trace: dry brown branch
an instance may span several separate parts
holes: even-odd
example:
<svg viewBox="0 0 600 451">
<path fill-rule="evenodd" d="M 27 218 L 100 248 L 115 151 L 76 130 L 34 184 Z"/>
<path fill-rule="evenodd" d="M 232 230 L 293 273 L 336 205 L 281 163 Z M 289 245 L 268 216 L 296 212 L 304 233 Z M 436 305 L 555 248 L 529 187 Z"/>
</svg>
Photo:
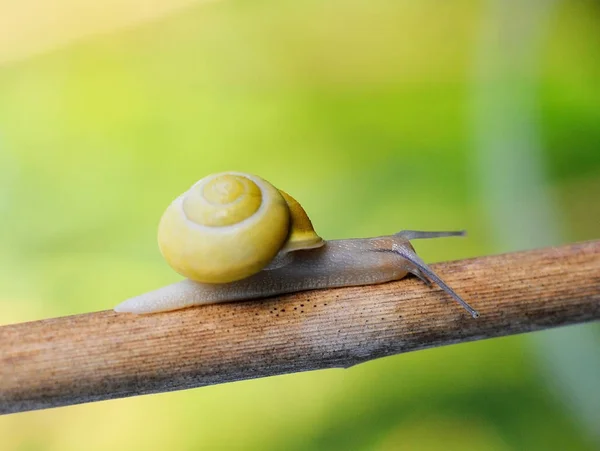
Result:
<svg viewBox="0 0 600 451">
<path fill-rule="evenodd" d="M 196 387 L 238 380 L 332 367 L 346 367 L 379 357 L 432 347 L 537 330 L 600 319 L 600 240 L 559 247 L 436 264 L 434 269 L 481 312 L 481 317 L 475 320 L 438 288 L 428 288 L 415 278 L 380 285 L 306 292 L 264 300 L 204 306 L 171 313 L 137 316 L 106 311 L 0 327 L 0 413 L 8 413 Z"/>
</svg>

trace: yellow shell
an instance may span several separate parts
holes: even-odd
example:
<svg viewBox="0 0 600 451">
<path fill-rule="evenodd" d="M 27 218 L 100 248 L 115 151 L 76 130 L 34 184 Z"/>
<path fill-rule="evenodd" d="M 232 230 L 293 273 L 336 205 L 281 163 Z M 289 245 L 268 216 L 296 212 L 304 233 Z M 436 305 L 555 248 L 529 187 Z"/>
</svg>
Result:
<svg viewBox="0 0 600 451">
<path fill-rule="evenodd" d="M 236 172 L 226 172 L 207 176 L 196 183 L 186 192 L 173 201 L 161 218 L 158 231 L 158 241 L 160 250 L 167 262 L 179 273 L 190 279 L 205 283 L 228 283 L 245 278 L 260 271 L 280 252 L 289 252 L 323 246 L 324 242 L 315 232 L 308 216 L 297 201 L 258 176 Z"/>
<path fill-rule="evenodd" d="M 289 209 L 291 223 L 288 238 L 282 250 L 288 252 L 297 250 L 317 248 L 323 246 L 324 242 L 322 238 L 317 235 L 308 216 L 302 207 L 292 196 L 281 190 L 279 190 L 287 204 Z"/>
</svg>

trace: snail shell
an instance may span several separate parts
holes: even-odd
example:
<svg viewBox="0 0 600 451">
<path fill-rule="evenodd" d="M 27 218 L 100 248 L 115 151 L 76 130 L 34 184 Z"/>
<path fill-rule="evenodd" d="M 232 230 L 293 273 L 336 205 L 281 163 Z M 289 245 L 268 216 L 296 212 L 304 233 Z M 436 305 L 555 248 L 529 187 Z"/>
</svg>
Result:
<svg viewBox="0 0 600 451">
<path fill-rule="evenodd" d="M 243 279 L 257 273 L 266 267 L 280 254 L 323 246 L 324 242 L 316 233 L 306 213 L 297 201 L 285 192 L 280 191 L 262 178 L 238 172 L 224 172 L 205 177 L 197 182 L 186 192 L 173 201 L 165 211 L 160 221 L 158 233 L 159 249 L 170 266 L 183 276 L 200 283 L 227 283 Z"/>
</svg>

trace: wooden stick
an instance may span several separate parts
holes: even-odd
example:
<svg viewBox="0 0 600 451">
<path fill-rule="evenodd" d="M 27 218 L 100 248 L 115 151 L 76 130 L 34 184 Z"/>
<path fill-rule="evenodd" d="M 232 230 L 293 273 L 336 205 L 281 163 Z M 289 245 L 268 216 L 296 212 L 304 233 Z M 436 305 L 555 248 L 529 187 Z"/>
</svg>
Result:
<svg viewBox="0 0 600 451">
<path fill-rule="evenodd" d="M 380 285 L 306 292 L 269 299 L 203 306 L 175 312 L 141 316 L 106 311 L 5 326 L 0 328 L 0 413 L 9 413 L 189 388 L 287 373 L 334 367 L 347 367 L 379 357 L 438 346 L 537 330 L 600 319 L 600 240 L 551 248 L 436 264 L 435 270 L 481 312 L 481 318 L 474 319 L 437 287 L 429 288 L 415 277 Z"/>
</svg>

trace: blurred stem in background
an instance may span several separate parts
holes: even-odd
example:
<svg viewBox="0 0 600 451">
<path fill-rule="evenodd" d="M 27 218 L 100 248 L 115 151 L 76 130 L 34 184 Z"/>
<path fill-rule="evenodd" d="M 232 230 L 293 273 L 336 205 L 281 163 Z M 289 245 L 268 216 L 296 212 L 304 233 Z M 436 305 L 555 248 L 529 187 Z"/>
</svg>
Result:
<svg viewBox="0 0 600 451">
<path fill-rule="evenodd" d="M 473 70 L 472 112 L 474 128 L 475 172 L 480 177 L 475 191 L 481 194 L 482 210 L 486 212 L 489 227 L 501 251 L 507 251 L 561 244 L 561 219 L 547 188 L 546 165 L 538 120 L 537 68 L 551 21 L 560 3 L 554 0 L 537 0 L 525 3 L 515 0 L 487 0 L 482 18 Z M 599 338 L 594 324 L 536 333 L 530 336 L 530 341 L 544 369 L 541 373 L 551 375 L 550 386 L 575 413 L 596 441 L 600 442 L 600 391 L 597 386 L 600 376 Z"/>
</svg>

